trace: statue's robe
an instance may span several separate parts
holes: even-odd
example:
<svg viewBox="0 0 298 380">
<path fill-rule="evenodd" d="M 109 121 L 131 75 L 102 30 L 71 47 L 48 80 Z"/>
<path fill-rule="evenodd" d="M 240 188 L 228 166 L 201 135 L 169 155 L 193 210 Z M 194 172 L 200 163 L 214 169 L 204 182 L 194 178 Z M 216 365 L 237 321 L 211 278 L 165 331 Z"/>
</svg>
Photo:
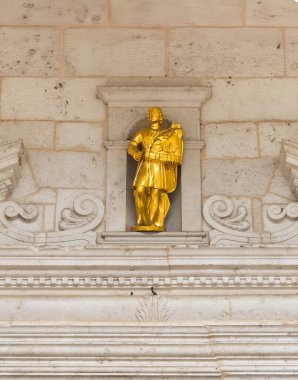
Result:
<svg viewBox="0 0 298 380">
<path fill-rule="evenodd" d="M 165 191 L 167 193 L 173 192 L 177 188 L 177 164 L 182 164 L 183 147 L 182 132 L 182 128 L 170 128 L 164 131 L 155 131 L 148 128 L 140 130 L 136 133 L 131 141 L 131 145 L 143 152 L 143 156 L 138 165 L 133 185 L 134 188 L 140 186 L 158 189 Z M 175 165 L 167 165 L 170 163 L 174 163 Z"/>
</svg>

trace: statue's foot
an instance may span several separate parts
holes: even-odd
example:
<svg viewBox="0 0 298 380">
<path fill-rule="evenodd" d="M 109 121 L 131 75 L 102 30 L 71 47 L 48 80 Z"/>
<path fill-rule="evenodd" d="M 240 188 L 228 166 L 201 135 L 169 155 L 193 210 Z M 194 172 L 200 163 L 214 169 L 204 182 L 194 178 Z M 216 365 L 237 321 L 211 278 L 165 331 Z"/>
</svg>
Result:
<svg viewBox="0 0 298 380">
<path fill-rule="evenodd" d="M 147 225 L 135 225 L 131 227 L 131 230 L 135 232 L 161 232 L 165 231 L 165 230 L 163 226 Z"/>
</svg>

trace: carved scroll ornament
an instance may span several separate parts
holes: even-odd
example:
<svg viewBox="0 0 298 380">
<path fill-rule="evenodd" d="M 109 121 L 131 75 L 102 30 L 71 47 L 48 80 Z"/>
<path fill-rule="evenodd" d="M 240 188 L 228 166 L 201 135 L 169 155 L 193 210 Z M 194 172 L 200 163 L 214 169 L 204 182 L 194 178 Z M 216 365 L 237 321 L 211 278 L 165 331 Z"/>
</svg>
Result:
<svg viewBox="0 0 298 380">
<path fill-rule="evenodd" d="M 96 245 L 96 233 L 94 230 L 102 221 L 104 213 L 104 207 L 101 200 L 91 194 L 84 194 L 79 196 L 74 200 L 73 209 L 63 209 L 61 215 L 61 221 L 59 224 L 59 231 L 43 233 L 33 232 L 26 230 L 26 224 L 35 220 L 38 216 L 38 209 L 32 205 L 28 205 L 23 208 L 15 202 L 8 201 L 1 204 L 0 209 L 0 233 L 13 242 L 20 242 L 37 245 Z M 13 225 L 12 221 L 16 219 L 23 221 L 23 228 L 18 228 Z"/>
<path fill-rule="evenodd" d="M 204 205 L 203 212 L 206 222 L 214 229 L 209 232 L 210 242 L 211 245 L 229 245 L 252 244 L 260 243 L 260 236 L 256 233 L 248 231 L 250 227 L 250 223 L 247 219 L 248 212 L 244 205 L 236 206 L 231 199 L 221 195 L 216 195 L 207 199 Z"/>
<path fill-rule="evenodd" d="M 281 224 L 280 231 L 271 233 L 271 243 L 276 244 L 286 244 L 284 243 L 298 244 L 298 202 L 292 202 L 285 206 L 273 205 L 268 208 L 267 215 L 273 222 L 280 223 L 284 220 L 287 219 L 293 222 L 288 226 L 283 229 Z"/>
</svg>

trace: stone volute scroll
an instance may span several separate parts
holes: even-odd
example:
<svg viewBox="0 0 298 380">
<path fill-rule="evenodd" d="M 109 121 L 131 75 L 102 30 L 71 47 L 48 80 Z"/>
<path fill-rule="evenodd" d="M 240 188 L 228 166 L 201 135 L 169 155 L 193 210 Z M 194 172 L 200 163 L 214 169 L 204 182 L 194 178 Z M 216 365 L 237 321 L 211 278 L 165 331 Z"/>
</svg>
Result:
<svg viewBox="0 0 298 380">
<path fill-rule="evenodd" d="M 134 241 L 134 239 L 152 239 L 161 242 L 173 242 L 176 238 L 178 242 L 192 241 L 206 243 L 206 234 L 202 232 L 201 203 L 201 164 L 200 153 L 204 145 L 200 138 L 200 121 L 201 107 L 211 95 L 211 87 L 166 87 L 98 87 L 98 97 L 107 106 L 108 128 L 108 138 L 105 144 L 107 151 L 107 178 L 105 231 L 102 235 L 105 241 Z M 150 107 L 162 108 L 165 129 L 170 127 L 172 123 L 179 122 L 183 130 L 183 163 L 176 190 L 171 200 L 171 206 L 166 221 L 166 232 L 160 232 L 158 236 L 141 233 L 131 232 L 131 226 L 136 222 L 135 207 L 131 189 L 134 175 L 128 173 L 135 173 L 135 164 L 132 158 L 127 155 L 128 146 L 134 135 L 138 130 L 148 127 L 147 113 Z"/>
</svg>

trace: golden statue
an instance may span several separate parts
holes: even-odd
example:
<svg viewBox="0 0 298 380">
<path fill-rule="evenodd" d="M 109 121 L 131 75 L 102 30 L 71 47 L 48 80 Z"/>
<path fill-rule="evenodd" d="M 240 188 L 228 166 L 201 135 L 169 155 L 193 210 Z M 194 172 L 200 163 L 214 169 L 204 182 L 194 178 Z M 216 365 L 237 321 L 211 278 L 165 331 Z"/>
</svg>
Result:
<svg viewBox="0 0 298 380">
<path fill-rule="evenodd" d="M 133 189 L 137 219 L 137 224 L 132 227 L 132 231 L 165 231 L 164 222 L 170 206 L 168 194 L 174 191 L 177 185 L 177 166 L 182 164 L 183 148 L 182 129 L 180 123 L 174 123 L 167 129 L 161 129 L 163 118 L 161 108 L 153 107 L 148 109 L 149 128 L 143 129 L 136 133 L 130 143 L 128 149 L 128 154 L 132 156 L 138 163 L 135 178 L 133 184 Z"/>
</svg>

